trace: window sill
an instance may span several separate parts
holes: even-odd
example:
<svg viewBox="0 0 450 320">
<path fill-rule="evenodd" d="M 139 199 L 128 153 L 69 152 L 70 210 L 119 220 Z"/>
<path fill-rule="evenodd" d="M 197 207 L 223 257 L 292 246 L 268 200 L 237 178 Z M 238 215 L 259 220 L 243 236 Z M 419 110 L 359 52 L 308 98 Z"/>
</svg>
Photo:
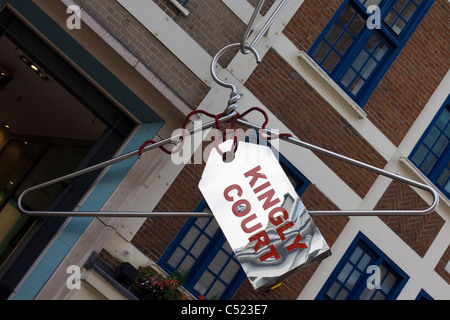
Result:
<svg viewBox="0 0 450 320">
<path fill-rule="evenodd" d="M 184 16 L 188 16 L 189 15 L 189 11 L 184 7 L 176 0 L 169 0 Z"/>
<path fill-rule="evenodd" d="M 418 169 L 417 168 L 409 159 L 405 157 L 401 157 L 399 161 L 399 162 L 415 174 L 422 182 L 435 188 L 439 195 L 439 197 L 440 203 L 444 203 L 449 209 L 450 207 L 450 202 L 447 198 L 439 189 L 435 187 L 433 183 Z"/>
<path fill-rule="evenodd" d="M 337 93 L 343 102 L 343 105 L 347 106 L 359 119 L 367 119 L 367 113 L 356 103 L 347 95 L 325 71 L 317 65 L 317 63 L 304 51 L 299 51 L 298 57 L 309 69 L 320 77 L 325 85 L 336 93 Z"/>
</svg>

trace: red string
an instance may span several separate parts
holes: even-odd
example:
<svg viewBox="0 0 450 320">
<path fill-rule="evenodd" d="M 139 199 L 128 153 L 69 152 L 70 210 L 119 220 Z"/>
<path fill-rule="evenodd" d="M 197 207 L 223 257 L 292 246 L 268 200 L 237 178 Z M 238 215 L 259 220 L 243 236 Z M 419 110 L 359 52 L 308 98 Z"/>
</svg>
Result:
<svg viewBox="0 0 450 320">
<path fill-rule="evenodd" d="M 162 146 L 158 147 L 163 151 L 168 154 L 172 154 L 180 151 L 183 145 L 186 132 L 186 127 L 192 116 L 196 114 L 203 114 L 209 117 L 214 118 L 215 122 L 215 127 L 221 131 L 223 140 L 224 142 L 226 138 L 226 134 L 220 127 L 220 118 L 226 114 L 222 113 L 215 115 L 211 113 L 201 110 L 194 110 L 187 115 L 184 120 L 182 126 L 182 131 L 181 144 L 177 150 L 169 150 Z M 263 133 L 269 121 L 268 115 L 265 111 L 258 107 L 253 107 L 241 114 L 237 113 L 231 120 L 231 128 L 235 133 L 236 129 L 235 126 L 237 120 L 242 118 L 249 114 L 250 112 L 257 111 L 261 113 L 264 116 L 265 120 L 259 131 L 260 136 L 265 139 L 268 140 L 279 138 L 291 137 L 292 135 L 288 133 L 282 133 L 275 136 L 270 136 L 264 137 Z M 138 158 L 140 159 L 144 151 L 144 148 L 150 144 L 156 143 L 156 140 L 148 140 L 143 143 L 139 149 Z M 236 134 L 234 134 L 233 141 L 233 153 L 235 153 L 237 149 L 238 141 Z M 218 152 L 225 158 L 225 153 L 221 151 L 217 144 L 215 140 L 215 146 Z"/>
</svg>

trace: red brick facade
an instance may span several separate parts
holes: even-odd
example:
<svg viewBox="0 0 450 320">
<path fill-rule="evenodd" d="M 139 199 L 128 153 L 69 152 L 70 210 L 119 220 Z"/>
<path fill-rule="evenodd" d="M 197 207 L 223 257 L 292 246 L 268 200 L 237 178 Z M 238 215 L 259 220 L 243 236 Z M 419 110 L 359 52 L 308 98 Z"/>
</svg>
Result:
<svg viewBox="0 0 450 320">
<path fill-rule="evenodd" d="M 428 215 L 416 217 L 407 216 L 397 217 L 392 216 L 380 217 L 392 230 L 420 256 L 423 257 L 432 243 L 445 222 L 436 212 Z M 396 210 L 400 209 L 413 210 L 420 210 L 429 207 L 408 185 L 398 182 L 392 182 L 375 208 L 379 210 Z"/>
<path fill-rule="evenodd" d="M 130 50 L 153 72 L 163 81 L 192 108 L 196 108 L 208 90 L 208 86 L 204 83 L 175 56 L 153 35 L 132 16 L 115 0 L 79 0 L 80 4 L 105 26 L 110 32 Z"/>
</svg>

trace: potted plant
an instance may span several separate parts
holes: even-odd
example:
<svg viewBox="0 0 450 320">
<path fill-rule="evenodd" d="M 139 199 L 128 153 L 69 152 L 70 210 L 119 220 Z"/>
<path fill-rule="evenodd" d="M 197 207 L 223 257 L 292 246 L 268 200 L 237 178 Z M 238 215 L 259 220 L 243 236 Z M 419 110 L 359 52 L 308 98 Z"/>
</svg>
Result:
<svg viewBox="0 0 450 320">
<path fill-rule="evenodd" d="M 156 272 L 149 266 L 144 267 L 140 266 L 139 269 L 139 280 L 140 286 L 144 294 L 141 300 L 149 300 L 153 299 L 160 300 L 181 300 L 184 298 L 182 293 L 179 289 L 186 280 L 185 275 L 181 273 L 176 271 L 171 275 L 167 276 Z"/>
</svg>

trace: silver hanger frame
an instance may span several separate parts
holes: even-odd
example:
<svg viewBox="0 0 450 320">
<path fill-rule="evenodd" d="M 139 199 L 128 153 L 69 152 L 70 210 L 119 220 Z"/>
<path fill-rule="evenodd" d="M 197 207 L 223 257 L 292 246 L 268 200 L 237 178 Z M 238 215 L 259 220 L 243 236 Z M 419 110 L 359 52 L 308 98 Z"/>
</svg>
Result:
<svg viewBox="0 0 450 320">
<path fill-rule="evenodd" d="M 310 215 L 315 216 L 396 216 L 402 215 L 411 216 L 418 216 L 430 214 L 436 209 L 439 203 L 439 193 L 432 187 L 427 185 L 345 156 L 305 142 L 293 137 L 279 137 L 284 141 L 362 168 L 375 173 L 423 190 L 431 194 L 433 199 L 431 204 L 428 208 L 421 210 L 331 210 L 309 211 Z M 23 214 L 31 216 L 55 216 L 78 217 L 213 217 L 213 213 L 201 212 L 146 212 L 124 211 L 56 211 L 28 210 L 24 208 L 23 199 L 27 194 L 57 183 L 69 180 L 87 173 L 110 166 L 117 163 L 139 155 L 139 149 L 116 157 L 98 164 L 52 180 L 27 189 L 20 194 L 18 201 L 18 208 Z M 234 84 L 221 80 L 217 75 L 215 69 L 218 60 L 225 51 L 231 48 L 239 47 L 242 54 L 254 53 L 257 63 L 261 63 L 261 58 L 255 47 L 262 37 L 267 31 L 289 0 L 283 0 L 267 21 L 250 45 L 246 43 L 255 23 L 256 18 L 266 0 L 259 0 L 245 32 L 241 43 L 236 43 L 226 46 L 216 54 L 212 61 L 210 70 L 214 81 L 224 87 L 232 90 L 228 105 L 218 122 L 223 123 L 233 120 L 237 114 L 238 101 L 241 96 Z M 179 134 L 147 146 L 142 151 L 144 153 L 181 139 L 183 135 Z M 186 131 L 191 134 L 216 126 L 215 120 Z M 247 128 L 262 130 L 261 126 L 254 124 L 238 117 L 235 122 Z M 265 129 L 270 135 L 272 130 Z"/>
</svg>

